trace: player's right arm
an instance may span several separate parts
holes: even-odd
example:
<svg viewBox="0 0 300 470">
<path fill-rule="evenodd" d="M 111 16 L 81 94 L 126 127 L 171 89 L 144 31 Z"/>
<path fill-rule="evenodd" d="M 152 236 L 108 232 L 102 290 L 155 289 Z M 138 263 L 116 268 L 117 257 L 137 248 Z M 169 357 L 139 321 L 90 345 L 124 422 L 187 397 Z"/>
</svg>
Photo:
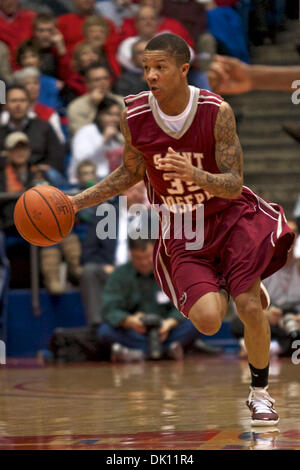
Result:
<svg viewBox="0 0 300 470">
<path fill-rule="evenodd" d="M 105 178 L 94 186 L 70 198 L 75 211 L 76 212 L 82 209 L 97 205 L 115 196 L 120 194 L 143 179 L 145 174 L 144 156 L 140 152 L 131 145 L 131 136 L 126 117 L 126 110 L 122 112 L 121 123 L 121 130 L 125 139 L 125 146 L 122 166 L 120 166 Z"/>
</svg>

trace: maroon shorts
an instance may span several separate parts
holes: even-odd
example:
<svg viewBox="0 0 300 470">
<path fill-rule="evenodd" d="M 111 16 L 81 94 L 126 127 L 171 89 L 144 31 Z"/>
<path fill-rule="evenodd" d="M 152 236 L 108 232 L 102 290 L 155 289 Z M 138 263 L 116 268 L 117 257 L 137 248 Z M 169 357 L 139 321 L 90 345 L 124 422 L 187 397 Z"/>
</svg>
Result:
<svg viewBox="0 0 300 470">
<path fill-rule="evenodd" d="M 204 225 L 204 244 L 200 250 L 186 250 L 186 243 L 190 241 L 184 238 L 178 239 L 165 239 L 161 236 L 156 242 L 154 252 L 154 270 L 157 281 L 176 307 L 184 316 L 188 317 L 188 313 L 196 301 L 206 293 L 219 291 L 221 287 L 225 288 L 233 298 L 246 291 L 254 282 L 258 278 L 264 279 L 278 270 L 285 264 L 288 251 L 293 243 L 294 235 L 288 225 L 282 208 L 278 205 L 267 202 L 248 189 L 244 187 L 242 194 L 238 199 L 232 200 L 232 204 L 223 211 L 205 218 Z"/>
</svg>

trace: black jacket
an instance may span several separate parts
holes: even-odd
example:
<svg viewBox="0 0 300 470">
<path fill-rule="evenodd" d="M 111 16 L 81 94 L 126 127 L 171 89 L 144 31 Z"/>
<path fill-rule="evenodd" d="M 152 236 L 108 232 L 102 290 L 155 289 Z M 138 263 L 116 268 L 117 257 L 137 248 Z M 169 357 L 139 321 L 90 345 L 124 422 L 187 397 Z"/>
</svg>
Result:
<svg viewBox="0 0 300 470">
<path fill-rule="evenodd" d="M 49 123 L 38 118 L 28 118 L 28 121 L 22 130 L 29 138 L 31 150 L 30 164 L 47 164 L 61 172 L 64 172 L 65 160 L 65 152 L 64 145 L 60 143 L 54 131 Z M 4 142 L 7 135 L 15 131 L 10 128 L 9 124 L 7 124 L 0 126 L 0 151 L 3 151 L 4 147 Z"/>
</svg>

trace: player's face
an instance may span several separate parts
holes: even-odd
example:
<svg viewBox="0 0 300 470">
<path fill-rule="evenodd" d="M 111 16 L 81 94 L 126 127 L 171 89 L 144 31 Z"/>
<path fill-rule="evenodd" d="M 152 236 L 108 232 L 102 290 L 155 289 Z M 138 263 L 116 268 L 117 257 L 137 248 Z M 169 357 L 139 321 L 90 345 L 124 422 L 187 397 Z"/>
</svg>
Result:
<svg viewBox="0 0 300 470">
<path fill-rule="evenodd" d="M 189 64 L 178 65 L 174 57 L 170 56 L 170 54 L 164 51 L 151 51 L 145 50 L 143 60 L 144 75 L 150 90 L 159 103 L 163 103 L 169 100 L 176 100 L 176 97 L 181 87 L 186 81 L 186 76 L 189 68 Z"/>
</svg>

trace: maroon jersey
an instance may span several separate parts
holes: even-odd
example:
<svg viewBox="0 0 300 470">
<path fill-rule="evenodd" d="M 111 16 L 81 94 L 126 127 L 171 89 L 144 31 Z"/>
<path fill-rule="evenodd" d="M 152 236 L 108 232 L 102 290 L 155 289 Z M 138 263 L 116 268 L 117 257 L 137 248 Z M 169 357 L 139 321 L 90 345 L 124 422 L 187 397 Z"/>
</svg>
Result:
<svg viewBox="0 0 300 470">
<path fill-rule="evenodd" d="M 221 97 L 206 90 L 196 88 L 191 111 L 186 120 L 183 127 L 180 131 L 172 131 L 159 116 L 153 95 L 148 91 L 126 97 L 125 102 L 128 107 L 127 114 L 127 121 L 132 135 L 132 145 L 144 154 L 147 178 L 146 184 L 150 203 L 165 204 L 175 213 L 174 205 L 183 213 L 186 209 L 189 203 L 194 210 L 198 204 L 204 204 L 206 216 L 223 210 L 231 204 L 230 200 L 213 196 L 192 182 L 185 182 L 179 179 L 164 181 L 164 171 L 158 168 L 158 159 L 167 155 L 167 150 L 170 146 L 177 152 L 188 157 L 194 166 L 214 174 L 220 173 L 215 160 L 215 147 L 214 128 L 217 115 L 222 101 Z"/>
<path fill-rule="evenodd" d="M 172 215 L 172 206 L 177 205 L 181 207 L 181 212 L 188 211 L 187 204 L 191 205 L 192 222 L 197 222 L 197 205 L 203 204 L 205 217 L 203 243 L 199 247 L 187 248 L 187 236 L 176 229 L 175 216 L 168 219 L 161 218 L 160 233 L 154 249 L 154 271 L 157 281 L 176 307 L 187 317 L 191 308 L 199 298 L 209 292 L 217 292 L 224 286 L 233 298 L 246 291 L 259 278 L 263 279 L 273 273 L 285 264 L 287 253 L 293 241 L 293 235 L 287 224 L 282 208 L 275 204 L 266 202 L 245 186 L 239 198 L 229 199 L 214 197 L 192 183 L 187 183 L 177 179 L 167 181 L 163 179 L 164 172 L 158 168 L 157 162 L 158 158 L 164 157 L 169 147 L 191 159 L 192 164 L 211 173 L 220 173 L 215 160 L 215 150 L 214 127 L 222 98 L 206 90 L 195 89 L 193 106 L 181 131 L 177 132 L 171 130 L 164 124 L 157 111 L 155 99 L 150 92 L 143 92 L 138 95 L 125 97 L 125 102 L 128 106 L 127 119 L 132 137 L 132 143 L 144 156 L 147 175 L 146 182 L 151 203 L 168 205 Z M 174 236 L 170 237 L 171 226 L 175 227 Z"/>
</svg>

